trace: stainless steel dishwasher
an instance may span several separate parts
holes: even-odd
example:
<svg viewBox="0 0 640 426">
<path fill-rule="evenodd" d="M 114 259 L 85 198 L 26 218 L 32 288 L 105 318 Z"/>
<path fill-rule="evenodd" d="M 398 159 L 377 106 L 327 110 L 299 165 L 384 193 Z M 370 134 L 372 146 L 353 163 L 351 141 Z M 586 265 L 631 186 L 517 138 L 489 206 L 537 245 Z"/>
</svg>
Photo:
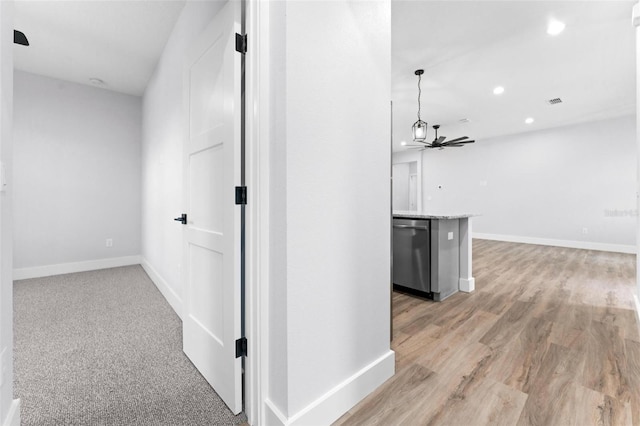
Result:
<svg viewBox="0 0 640 426">
<path fill-rule="evenodd" d="M 429 297 L 433 297 L 431 287 L 431 273 L 430 269 L 431 255 L 430 219 L 404 219 L 394 218 L 393 223 L 393 281 L 395 285 L 418 291 Z"/>
</svg>

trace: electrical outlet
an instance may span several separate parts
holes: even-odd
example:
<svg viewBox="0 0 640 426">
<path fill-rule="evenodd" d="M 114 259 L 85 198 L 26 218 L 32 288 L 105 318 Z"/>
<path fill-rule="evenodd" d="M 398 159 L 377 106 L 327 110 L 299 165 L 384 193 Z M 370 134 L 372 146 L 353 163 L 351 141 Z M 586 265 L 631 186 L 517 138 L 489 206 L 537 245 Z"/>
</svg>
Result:
<svg viewBox="0 0 640 426">
<path fill-rule="evenodd" d="M 588 228 L 584 227 L 582 229 L 582 234 L 586 235 L 587 233 L 588 235 Z"/>
<path fill-rule="evenodd" d="M 113 245 L 113 239 L 109 238 L 107 239 L 106 240 L 106 247 L 112 247 Z"/>
</svg>

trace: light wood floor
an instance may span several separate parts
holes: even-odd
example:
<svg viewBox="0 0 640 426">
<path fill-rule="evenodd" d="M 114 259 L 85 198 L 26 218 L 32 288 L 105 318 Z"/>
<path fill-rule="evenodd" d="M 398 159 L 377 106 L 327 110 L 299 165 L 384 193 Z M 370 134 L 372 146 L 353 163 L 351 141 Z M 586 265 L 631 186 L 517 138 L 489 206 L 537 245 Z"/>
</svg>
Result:
<svg viewBox="0 0 640 426">
<path fill-rule="evenodd" d="M 396 352 L 396 375 L 341 418 L 338 425 L 640 425 L 640 337 L 633 308 L 633 291 L 635 279 L 635 255 L 478 240 L 473 241 L 476 292 L 469 294 L 459 293 L 438 304 L 395 292 L 393 298 L 394 339 L 391 346 Z"/>
</svg>

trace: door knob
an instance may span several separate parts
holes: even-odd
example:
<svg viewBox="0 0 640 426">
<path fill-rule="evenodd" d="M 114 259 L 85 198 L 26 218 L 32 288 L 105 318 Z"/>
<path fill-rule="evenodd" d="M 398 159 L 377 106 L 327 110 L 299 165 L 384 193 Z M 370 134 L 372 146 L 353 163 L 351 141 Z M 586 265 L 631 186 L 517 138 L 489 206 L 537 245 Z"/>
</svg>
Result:
<svg viewBox="0 0 640 426">
<path fill-rule="evenodd" d="M 180 222 L 184 225 L 188 224 L 187 223 L 187 214 L 183 213 L 180 217 L 174 218 L 175 221 L 179 221 Z"/>
</svg>

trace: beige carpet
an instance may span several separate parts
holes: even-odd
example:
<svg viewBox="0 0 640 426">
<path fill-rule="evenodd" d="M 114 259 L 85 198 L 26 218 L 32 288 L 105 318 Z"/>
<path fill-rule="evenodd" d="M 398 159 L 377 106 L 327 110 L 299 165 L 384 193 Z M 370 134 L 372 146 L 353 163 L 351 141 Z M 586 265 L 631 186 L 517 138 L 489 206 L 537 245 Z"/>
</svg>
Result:
<svg viewBox="0 0 640 426">
<path fill-rule="evenodd" d="M 14 282 L 15 397 L 21 399 L 22 426 L 73 425 L 190 425 L 228 425 L 241 424 L 246 421 L 245 415 L 234 416 L 182 352 L 182 323 L 139 265 L 19 281 Z"/>
</svg>

